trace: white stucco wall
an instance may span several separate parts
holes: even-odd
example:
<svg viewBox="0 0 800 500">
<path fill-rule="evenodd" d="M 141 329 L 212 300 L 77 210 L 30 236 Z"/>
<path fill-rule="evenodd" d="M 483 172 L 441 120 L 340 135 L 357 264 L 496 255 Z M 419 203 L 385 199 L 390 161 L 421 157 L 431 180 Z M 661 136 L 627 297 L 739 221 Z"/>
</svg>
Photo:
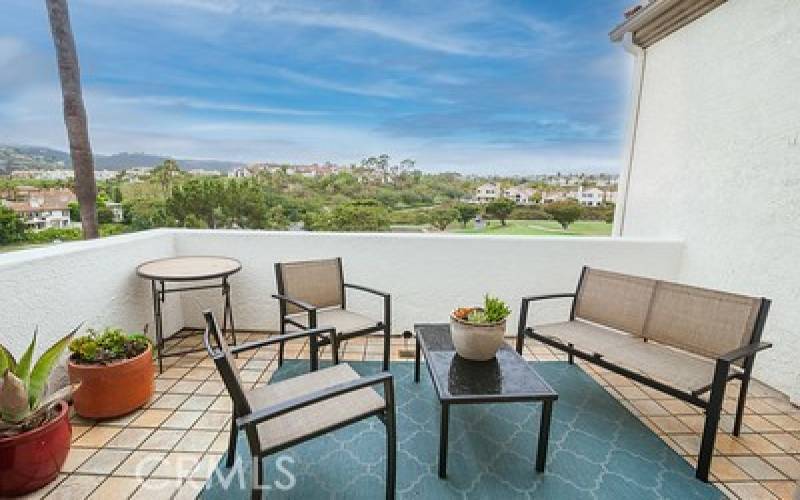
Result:
<svg viewBox="0 0 800 500">
<path fill-rule="evenodd" d="M 683 245 L 679 241 L 597 238 L 452 236 L 440 235 L 302 233 L 253 231 L 161 230 L 0 254 L 0 286 L 4 297 L 0 305 L 0 341 L 19 356 L 30 340 L 34 326 L 39 325 L 39 346 L 50 344 L 82 320 L 89 327 L 117 326 L 139 332 L 148 324 L 152 335 L 152 301 L 149 283 L 135 275 L 135 266 L 148 260 L 179 255 L 223 255 L 240 259 L 244 269 L 230 280 L 238 329 L 277 330 L 277 302 L 269 296 L 275 292 L 274 262 L 340 256 L 344 259 L 346 280 L 392 292 L 394 333 L 410 330 L 415 322 L 445 321 L 453 307 L 480 303 L 485 292 L 498 295 L 515 308 L 508 332 L 513 334 L 520 297 L 528 294 L 573 291 L 583 264 L 673 280 L 679 271 Z M 165 332 L 174 332 L 185 326 L 202 326 L 201 308 L 213 308 L 221 315 L 221 295 L 216 290 L 169 295 L 164 308 Z M 536 307 L 533 322 L 562 320 L 568 312 L 567 300 Z M 351 292 L 349 306 L 380 318 L 382 302 L 369 295 Z"/>
<path fill-rule="evenodd" d="M 132 331 L 142 331 L 144 325 L 152 323 L 152 304 L 150 283 L 136 276 L 135 268 L 140 262 L 175 255 L 174 235 L 168 230 L 152 231 L 97 240 L 66 243 L 48 247 L 0 254 L 0 342 L 19 357 L 30 341 L 35 326 L 39 328 L 39 353 L 48 345 L 61 337 L 82 321 L 89 327 L 117 326 Z M 183 316 L 180 299 L 170 297 L 165 304 L 165 331 L 175 331 L 183 326 Z"/>
<path fill-rule="evenodd" d="M 796 0 L 733 0 L 647 49 L 643 90 L 623 233 L 623 237 L 677 238 L 686 241 L 686 250 L 678 276 L 681 281 L 774 299 L 764 338 L 776 347 L 760 355 L 755 367 L 756 376 L 800 402 L 800 299 L 800 268 L 797 261 L 800 250 L 800 31 L 800 3 Z"/>
<path fill-rule="evenodd" d="M 415 322 L 447 321 L 449 312 L 457 306 L 478 304 L 487 292 L 500 296 L 514 308 L 513 320 L 509 322 L 509 331 L 514 332 L 519 299 L 524 295 L 574 290 L 583 264 L 674 280 L 679 269 L 682 247 L 680 242 L 631 239 L 588 238 L 389 234 L 315 233 L 237 231 L 180 230 L 176 234 L 176 250 L 179 255 L 216 254 L 235 257 L 243 263 L 243 271 L 231 280 L 237 327 L 249 329 L 277 329 L 278 310 L 276 301 L 269 296 L 275 292 L 274 262 L 342 256 L 346 281 L 366 285 L 392 293 L 394 333 L 412 329 Z M 186 325 L 197 326 L 202 323 L 200 308 L 216 307 L 219 315 L 221 302 L 218 292 L 200 292 L 182 297 Z M 348 305 L 378 315 L 383 304 L 380 300 L 357 292 L 350 292 Z M 547 305 L 536 308 L 538 321 L 564 319 L 566 301 L 562 306 Z"/>
</svg>

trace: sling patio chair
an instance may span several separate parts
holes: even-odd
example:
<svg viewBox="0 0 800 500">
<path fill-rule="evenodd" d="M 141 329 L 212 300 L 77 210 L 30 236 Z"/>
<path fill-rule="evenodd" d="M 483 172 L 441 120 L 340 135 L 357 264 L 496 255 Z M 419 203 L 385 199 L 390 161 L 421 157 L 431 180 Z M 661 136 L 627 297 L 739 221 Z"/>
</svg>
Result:
<svg viewBox="0 0 800 500">
<path fill-rule="evenodd" d="M 213 313 L 204 310 L 206 325 L 204 336 L 205 347 L 213 360 L 233 402 L 233 413 L 226 464 L 228 468 L 234 466 L 238 429 L 244 430 L 249 446 L 253 467 L 251 495 L 253 499 L 261 498 L 264 477 L 263 458 L 314 438 L 374 416 L 378 417 L 385 425 L 387 443 L 386 499 L 395 499 L 396 471 L 396 427 L 393 376 L 388 372 L 362 377 L 346 363 L 318 370 L 318 336 L 333 333 L 331 328 L 311 329 L 229 347 L 219 329 Z M 248 389 L 244 389 L 234 356 L 238 353 L 308 336 L 311 347 L 311 372 L 282 381 Z M 383 397 L 372 387 L 383 386 Z"/>
<path fill-rule="evenodd" d="M 280 263 L 275 264 L 277 293 L 272 296 L 280 302 L 280 334 L 284 335 L 289 331 L 300 329 L 313 329 L 321 325 L 331 325 L 335 332 L 326 336 L 320 336 L 320 345 L 331 345 L 333 364 L 339 364 L 339 344 L 345 340 L 377 332 L 383 332 L 384 341 L 383 360 L 383 370 L 388 372 L 390 359 L 391 299 L 390 294 L 344 281 L 341 257 L 331 259 Z M 347 289 L 357 290 L 383 298 L 383 320 L 375 320 L 347 308 Z M 279 345 L 279 367 L 282 363 L 284 356 L 284 341 Z"/>
</svg>

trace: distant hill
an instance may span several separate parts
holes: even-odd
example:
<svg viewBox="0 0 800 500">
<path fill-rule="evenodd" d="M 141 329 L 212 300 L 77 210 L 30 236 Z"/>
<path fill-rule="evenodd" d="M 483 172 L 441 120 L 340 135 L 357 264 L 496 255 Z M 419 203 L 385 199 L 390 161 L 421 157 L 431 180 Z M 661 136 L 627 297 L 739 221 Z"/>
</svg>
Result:
<svg viewBox="0 0 800 500">
<path fill-rule="evenodd" d="M 23 145 L 0 145 L 0 170 L 51 169 L 67 168 L 71 167 L 71 160 L 68 152 L 43 147 Z M 95 168 L 99 170 L 122 170 L 134 167 L 150 167 L 161 163 L 170 157 L 143 153 L 131 153 L 123 152 L 110 155 L 95 155 Z M 213 160 L 200 160 L 176 159 L 182 168 L 226 171 L 244 165 L 240 162 Z"/>
</svg>

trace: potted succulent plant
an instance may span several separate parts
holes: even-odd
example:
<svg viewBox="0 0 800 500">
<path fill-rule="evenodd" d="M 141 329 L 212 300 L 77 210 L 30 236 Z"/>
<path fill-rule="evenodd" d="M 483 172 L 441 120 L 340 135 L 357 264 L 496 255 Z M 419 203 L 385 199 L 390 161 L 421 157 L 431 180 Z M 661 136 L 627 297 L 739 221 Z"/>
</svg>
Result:
<svg viewBox="0 0 800 500">
<path fill-rule="evenodd" d="M 91 419 L 105 419 L 124 415 L 138 409 L 149 401 L 154 391 L 154 373 L 151 341 L 144 335 L 127 333 L 118 328 L 106 328 L 101 332 L 90 329 L 88 335 L 76 338 L 69 343 L 71 354 L 68 364 L 69 381 L 81 384 L 81 388 L 74 394 L 73 401 L 75 410 L 80 416 Z"/>
<path fill-rule="evenodd" d="M 452 339 L 457 353 L 464 358 L 475 361 L 485 361 L 493 358 L 502 344 L 506 326 L 506 319 L 510 313 L 508 306 L 501 300 L 486 294 L 483 307 L 464 307 L 454 310 L 451 315 L 450 322 Z"/>
<path fill-rule="evenodd" d="M 0 448 L 0 497 L 4 498 L 22 495 L 36 490 L 52 481 L 59 473 L 67 457 L 71 441 L 71 428 L 68 416 L 68 405 L 63 401 L 70 396 L 74 386 L 68 386 L 51 394 L 46 395 L 46 386 L 49 376 L 77 328 L 44 352 L 34 364 L 33 357 L 37 335 L 35 331 L 32 341 L 18 362 L 8 349 L 0 344 Z"/>
</svg>

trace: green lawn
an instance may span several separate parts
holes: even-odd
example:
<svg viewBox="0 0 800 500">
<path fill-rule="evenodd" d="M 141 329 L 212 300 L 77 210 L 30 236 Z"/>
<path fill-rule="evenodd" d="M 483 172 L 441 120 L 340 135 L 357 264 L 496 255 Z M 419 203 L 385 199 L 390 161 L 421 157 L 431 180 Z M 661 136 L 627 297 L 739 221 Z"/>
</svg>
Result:
<svg viewBox="0 0 800 500">
<path fill-rule="evenodd" d="M 612 225 L 601 221 L 579 221 L 572 224 L 565 232 L 556 221 L 539 221 L 519 220 L 507 221 L 507 226 L 502 226 L 497 220 L 487 221 L 491 224 L 483 229 L 476 229 L 473 223 L 469 223 L 466 229 L 459 224 L 454 224 L 447 230 L 450 232 L 468 234 L 509 235 L 565 236 L 610 236 Z"/>
</svg>

